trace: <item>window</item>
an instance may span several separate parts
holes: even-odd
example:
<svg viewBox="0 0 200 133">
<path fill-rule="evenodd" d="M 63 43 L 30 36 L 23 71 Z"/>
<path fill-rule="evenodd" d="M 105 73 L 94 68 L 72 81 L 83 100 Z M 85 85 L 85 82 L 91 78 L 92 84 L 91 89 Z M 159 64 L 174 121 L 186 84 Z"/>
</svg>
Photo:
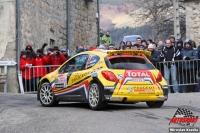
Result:
<svg viewBox="0 0 200 133">
<path fill-rule="evenodd" d="M 88 57 L 88 55 L 86 54 L 82 54 L 84 55 L 79 55 L 71 59 L 67 62 L 66 63 L 60 70 L 61 74 L 63 71 L 64 73 L 68 72 L 72 72 L 76 71 L 85 70 L 86 64 Z"/>
<path fill-rule="evenodd" d="M 121 69 L 132 70 L 130 69 L 139 70 L 148 70 L 155 69 L 151 64 L 146 61 L 146 59 L 135 57 L 127 57 L 123 56 L 125 57 L 116 57 L 109 59 L 108 59 L 106 64 L 108 68 L 117 69 Z"/>
<path fill-rule="evenodd" d="M 95 55 L 93 55 L 87 66 L 87 70 L 88 69 L 94 66 L 100 59 L 100 57 Z"/>
<path fill-rule="evenodd" d="M 51 39 L 50 40 L 50 46 L 53 47 L 55 46 L 55 40 Z"/>
</svg>

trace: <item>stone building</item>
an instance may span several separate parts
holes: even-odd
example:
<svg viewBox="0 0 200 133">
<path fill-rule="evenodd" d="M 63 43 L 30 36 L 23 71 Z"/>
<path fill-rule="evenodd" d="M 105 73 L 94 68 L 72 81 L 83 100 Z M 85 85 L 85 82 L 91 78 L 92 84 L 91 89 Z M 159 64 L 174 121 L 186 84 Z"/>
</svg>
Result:
<svg viewBox="0 0 200 133">
<path fill-rule="evenodd" d="M 27 44 L 32 44 L 34 51 L 42 47 L 43 43 L 49 44 L 46 48 L 55 46 L 56 45 L 60 47 L 67 47 L 67 14 L 69 13 L 67 9 L 67 0 L 20 0 L 20 30 L 21 34 L 20 40 L 21 50 L 24 50 Z M 90 45 L 96 45 L 98 36 L 97 33 L 97 20 L 95 16 L 97 12 L 97 0 L 92 1 L 90 0 L 70 0 L 70 49 L 70 54 L 74 51 L 76 46 L 82 44 L 89 48 Z M 0 60 L 3 61 L 17 61 L 17 46 L 16 39 L 16 0 L 0 0 Z M 8 74 L 8 92 L 18 92 L 19 87 L 18 84 L 17 71 L 16 67 L 9 67 Z M 4 89 L 0 86 L 0 92 Z"/>
<path fill-rule="evenodd" d="M 200 1 L 198 0 L 185 0 L 186 14 L 186 38 L 187 38 L 191 39 L 195 41 L 197 45 L 200 45 Z"/>
</svg>

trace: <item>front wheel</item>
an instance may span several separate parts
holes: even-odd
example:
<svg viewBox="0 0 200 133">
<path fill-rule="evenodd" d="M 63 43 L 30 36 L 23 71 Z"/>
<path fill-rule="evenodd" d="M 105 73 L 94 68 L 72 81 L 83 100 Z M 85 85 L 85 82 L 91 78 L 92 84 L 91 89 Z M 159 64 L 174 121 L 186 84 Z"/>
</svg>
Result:
<svg viewBox="0 0 200 133">
<path fill-rule="evenodd" d="M 153 102 L 146 102 L 147 105 L 151 108 L 160 108 L 164 103 L 164 101 L 155 101 Z"/>
<path fill-rule="evenodd" d="M 102 109 L 106 107 L 106 103 L 102 101 L 102 96 L 100 86 L 96 83 L 92 83 L 89 88 L 88 92 L 88 96 L 89 104 L 90 108 L 94 110 L 98 110 Z"/>
<path fill-rule="evenodd" d="M 52 88 L 48 82 L 44 82 L 44 84 L 43 82 L 39 89 L 39 98 L 40 102 L 43 106 L 48 107 L 54 106 L 58 104 L 58 100 L 57 102 L 54 94 L 52 90 Z"/>
</svg>

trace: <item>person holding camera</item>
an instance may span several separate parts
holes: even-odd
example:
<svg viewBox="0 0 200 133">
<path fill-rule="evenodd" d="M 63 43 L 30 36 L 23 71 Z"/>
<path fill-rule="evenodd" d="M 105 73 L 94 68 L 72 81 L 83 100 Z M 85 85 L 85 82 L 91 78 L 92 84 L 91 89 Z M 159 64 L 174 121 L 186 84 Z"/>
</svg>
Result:
<svg viewBox="0 0 200 133">
<path fill-rule="evenodd" d="M 47 64 L 47 60 L 46 56 L 45 56 L 41 53 L 44 52 L 40 49 L 38 49 L 36 53 L 37 53 L 35 58 L 33 62 L 33 66 L 37 66 L 38 67 L 34 67 L 33 71 L 34 77 L 35 88 L 36 88 L 38 83 L 39 83 L 39 81 L 41 78 L 42 77 L 47 74 L 47 70 L 45 66 Z"/>
<path fill-rule="evenodd" d="M 61 54 L 59 49 L 58 46 L 54 46 L 53 51 L 54 52 L 50 52 L 52 53 L 48 56 L 47 60 L 49 65 L 62 65 L 66 60 L 65 56 L 62 54 Z M 50 71 L 52 72 L 58 68 L 56 67 L 51 67 Z"/>
</svg>

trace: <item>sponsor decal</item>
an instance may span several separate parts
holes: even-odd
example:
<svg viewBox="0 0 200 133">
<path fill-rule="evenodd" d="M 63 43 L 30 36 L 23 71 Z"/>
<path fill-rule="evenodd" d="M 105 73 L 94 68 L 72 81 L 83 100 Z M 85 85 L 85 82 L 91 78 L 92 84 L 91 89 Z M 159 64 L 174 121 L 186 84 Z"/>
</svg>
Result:
<svg viewBox="0 0 200 133">
<path fill-rule="evenodd" d="M 133 89 L 139 89 L 137 90 L 145 89 L 143 90 L 149 89 L 153 89 L 154 91 L 154 86 L 133 86 Z"/>
<path fill-rule="evenodd" d="M 128 94 L 133 94 L 134 92 L 133 93 L 133 88 L 132 87 L 128 87 L 127 90 L 128 90 Z"/>
<path fill-rule="evenodd" d="M 113 101 L 122 101 L 124 99 L 121 97 L 110 97 L 110 100 Z"/>
<path fill-rule="evenodd" d="M 105 85 L 104 90 L 112 90 L 116 87 L 110 86 L 106 86 Z"/>
<path fill-rule="evenodd" d="M 198 123 L 199 117 L 200 116 L 195 116 L 190 110 L 182 108 L 178 108 L 174 115 L 170 120 L 169 125 L 173 124 L 171 123 L 176 124 L 180 124 L 185 127 L 183 128 L 173 127 L 169 127 L 169 132 L 199 132 L 199 128 L 195 127 L 194 126 L 197 121 Z"/>
<path fill-rule="evenodd" d="M 144 72 L 140 71 L 142 72 L 138 71 L 139 72 L 135 71 L 126 71 L 126 75 L 129 77 L 150 77 L 150 76 L 149 72 Z"/>
<path fill-rule="evenodd" d="M 123 74 L 118 74 L 118 79 L 120 80 L 124 78 Z"/>
<path fill-rule="evenodd" d="M 132 81 L 135 82 L 144 82 L 144 78 L 132 78 Z"/>
<path fill-rule="evenodd" d="M 58 75 L 58 76 L 55 80 L 55 84 L 56 88 L 66 88 L 67 86 L 67 76 L 66 76 L 62 74 Z"/>
</svg>

